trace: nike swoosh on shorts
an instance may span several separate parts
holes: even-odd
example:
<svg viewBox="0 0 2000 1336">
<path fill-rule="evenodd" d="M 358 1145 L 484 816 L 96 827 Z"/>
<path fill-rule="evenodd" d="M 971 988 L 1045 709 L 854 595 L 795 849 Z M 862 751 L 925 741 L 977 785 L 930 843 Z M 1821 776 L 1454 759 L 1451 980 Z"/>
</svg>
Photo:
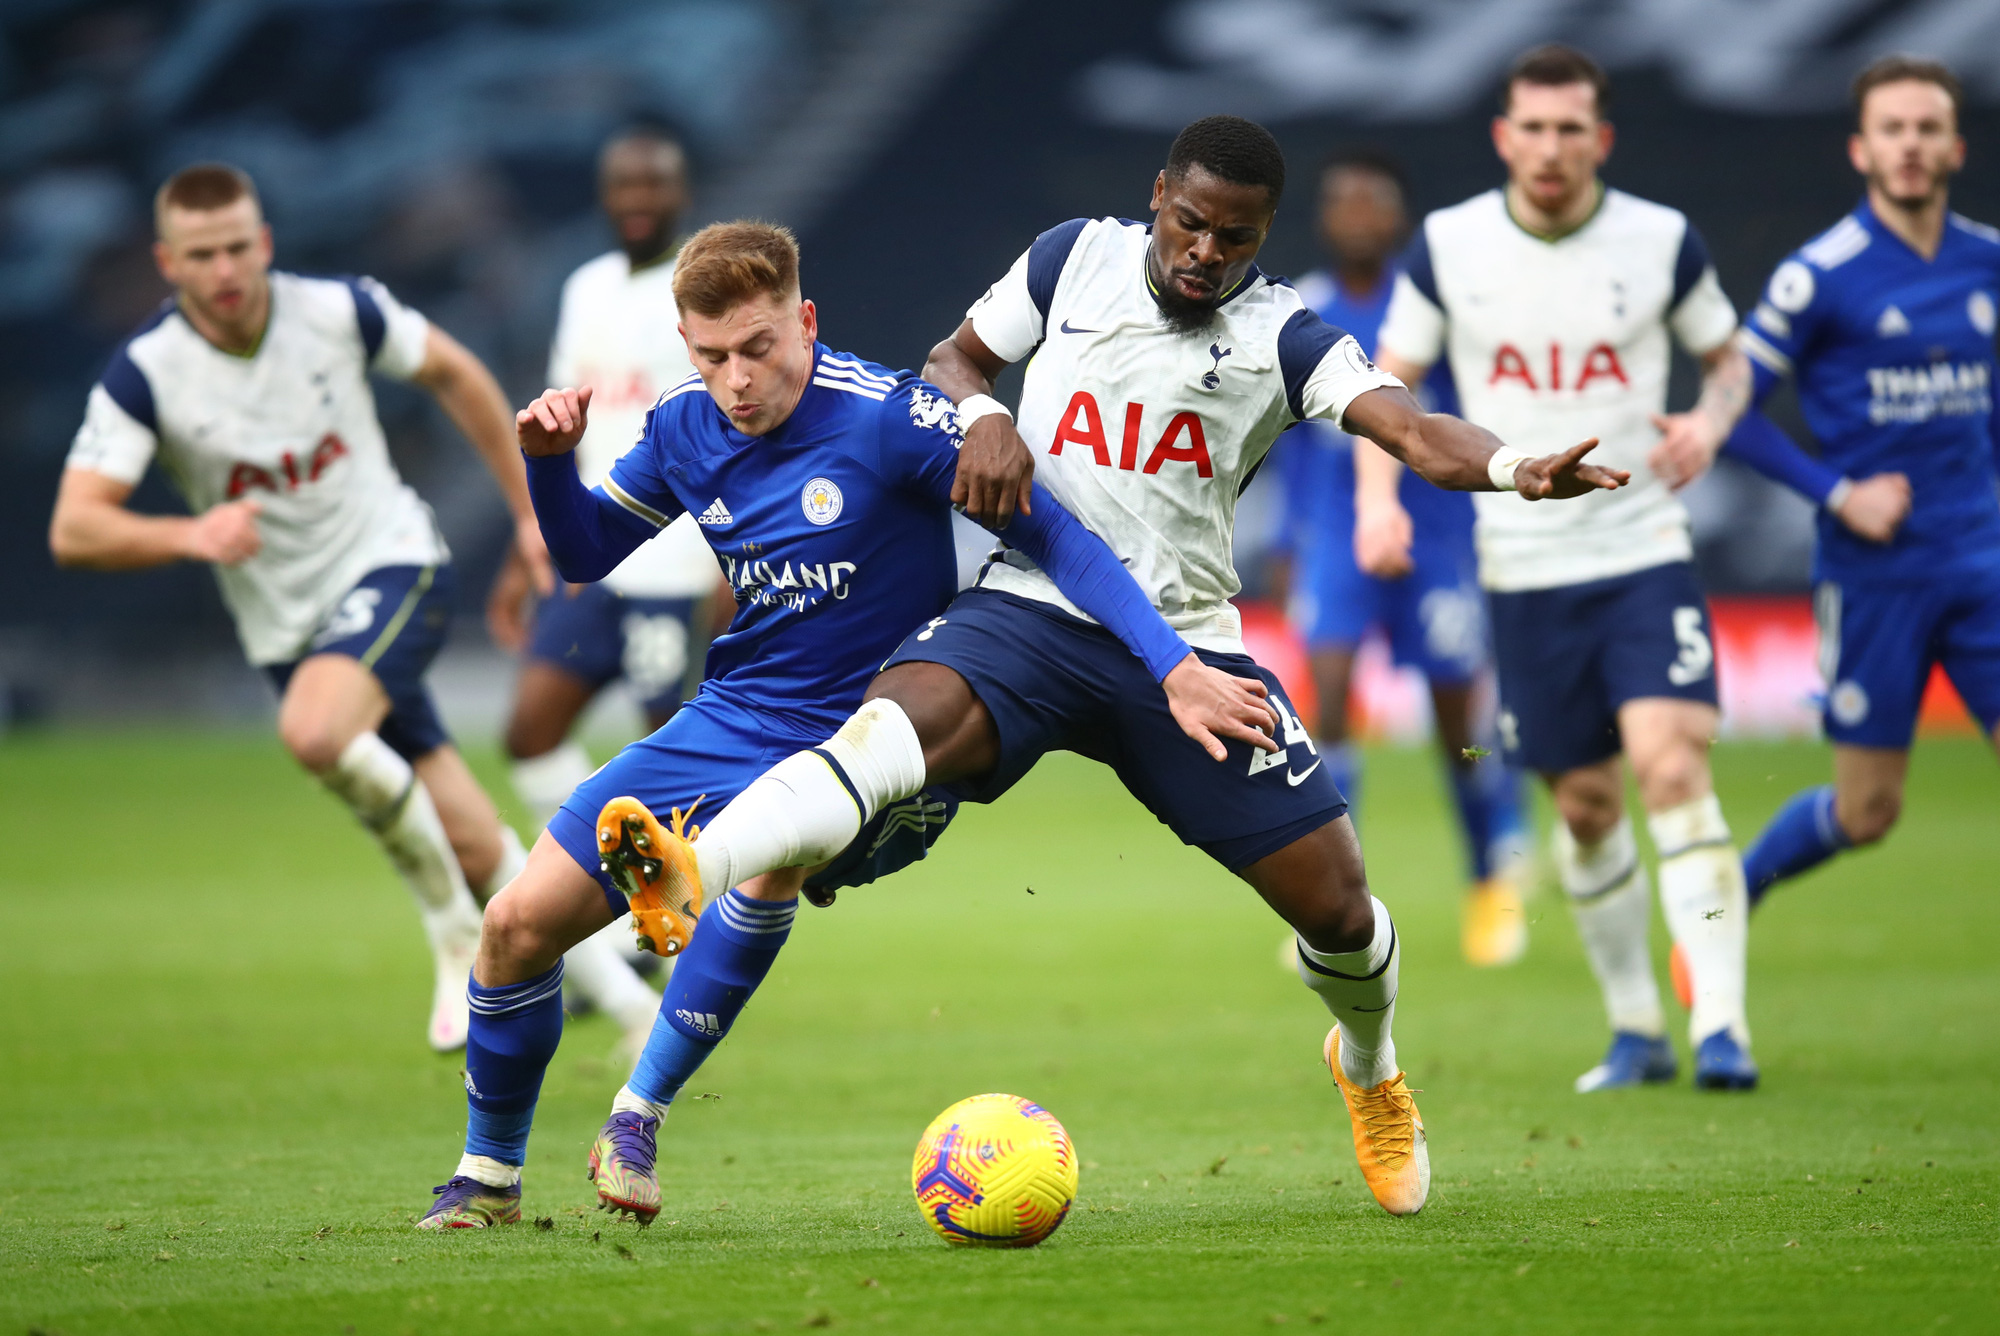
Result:
<svg viewBox="0 0 2000 1336">
<path fill-rule="evenodd" d="M 1295 787 L 1311 775 L 1322 764 L 1323 758 L 1317 758 L 1313 764 L 1305 772 L 1297 773 L 1287 772 L 1287 779 L 1288 785 Z"/>
</svg>

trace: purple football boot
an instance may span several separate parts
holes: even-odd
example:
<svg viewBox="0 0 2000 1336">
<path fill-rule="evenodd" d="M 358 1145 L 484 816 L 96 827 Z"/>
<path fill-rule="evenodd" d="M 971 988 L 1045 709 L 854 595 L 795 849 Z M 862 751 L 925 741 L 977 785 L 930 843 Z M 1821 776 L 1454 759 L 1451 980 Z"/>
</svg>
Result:
<svg viewBox="0 0 2000 1336">
<path fill-rule="evenodd" d="M 521 1191 L 518 1184 L 505 1188 L 497 1188 L 466 1176 L 454 1176 L 448 1182 L 432 1189 L 437 1200 L 416 1227 L 424 1229 L 480 1228 L 519 1223 L 521 1219 L 520 1203 Z"/>
<path fill-rule="evenodd" d="M 588 1176 L 597 1186 L 601 1209 L 631 1213 L 641 1226 L 650 1224 L 661 1208 L 661 1197 L 656 1168 L 656 1135 L 660 1119 L 627 1111 L 613 1113 L 604 1125 L 590 1151 Z"/>
</svg>

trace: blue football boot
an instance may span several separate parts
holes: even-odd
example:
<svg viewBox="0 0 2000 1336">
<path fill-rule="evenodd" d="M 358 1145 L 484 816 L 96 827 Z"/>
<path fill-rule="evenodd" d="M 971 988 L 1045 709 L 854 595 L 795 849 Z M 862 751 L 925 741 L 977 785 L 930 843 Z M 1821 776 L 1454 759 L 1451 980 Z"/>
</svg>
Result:
<svg viewBox="0 0 2000 1336">
<path fill-rule="evenodd" d="M 506 1188 L 497 1188 L 464 1176 L 455 1176 L 432 1190 L 436 1201 L 417 1226 L 422 1229 L 482 1228 L 519 1223 L 521 1190 L 518 1183 Z"/>
<path fill-rule="evenodd" d="M 1670 1081 L 1677 1075 L 1677 1062 L 1670 1043 L 1663 1037 L 1651 1037 L 1633 1032 L 1615 1032 L 1605 1056 L 1598 1065 L 1577 1078 L 1574 1089 L 1581 1093 Z"/>
<path fill-rule="evenodd" d="M 1697 1047 L 1695 1081 L 1697 1088 L 1715 1090 L 1751 1090 L 1757 1086 L 1760 1074 L 1757 1066 L 1746 1048 L 1739 1044 L 1726 1027 L 1704 1038 Z"/>
</svg>

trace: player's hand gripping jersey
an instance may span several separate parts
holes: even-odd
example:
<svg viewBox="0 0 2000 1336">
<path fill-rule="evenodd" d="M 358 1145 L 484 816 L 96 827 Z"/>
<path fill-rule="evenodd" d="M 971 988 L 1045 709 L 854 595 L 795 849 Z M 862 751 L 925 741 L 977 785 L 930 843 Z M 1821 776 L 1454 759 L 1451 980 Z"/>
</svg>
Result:
<svg viewBox="0 0 2000 1336">
<path fill-rule="evenodd" d="M 649 413 L 645 433 L 593 492 L 582 491 L 565 456 L 529 459 L 530 487 L 556 566 L 567 580 L 594 581 L 683 512 L 694 514 L 735 590 L 739 608 L 730 628 L 712 644 L 700 699 L 715 695 L 759 714 L 767 729 L 809 746 L 843 724 L 887 655 L 913 630 L 943 611 L 957 588 L 949 503 L 961 437 L 951 401 L 920 379 L 817 346 L 813 376 L 791 417 L 765 436 L 748 437 L 734 429 L 694 375 L 668 391 Z M 1187 645 L 1154 615 L 1115 559 L 1042 491 L 1031 515 L 1018 517 L 1004 535 L 1052 565 L 1068 594 L 1105 621 L 1160 680 L 1188 653 Z"/>
<path fill-rule="evenodd" d="M 224 352 L 202 338 L 171 303 L 117 349 L 92 394 L 66 464 L 136 485 L 156 454 L 193 513 L 244 497 L 260 502 L 261 551 L 236 566 L 215 568 L 249 661 L 258 665 L 295 661 L 336 605 L 364 575 L 383 566 L 434 566 L 449 557 L 429 509 L 399 477 L 390 459 L 367 378 L 371 371 L 407 381 L 424 361 L 429 324 L 372 280 L 321 280 L 273 271 L 270 276 L 271 315 L 261 343 L 246 357 Z"/>
<path fill-rule="evenodd" d="M 1778 265 L 1740 340 L 1753 363 L 1759 400 L 1785 375 L 1796 375 L 1802 411 L 1833 474 L 1856 479 L 1894 470 L 1909 477 L 1912 501 L 1909 515 L 1890 544 L 1873 544 L 1852 533 L 1828 510 L 1819 515 L 1818 577 L 1928 581 L 1968 566 L 1993 566 L 2000 557 L 2000 500 L 1996 500 L 1993 426 L 1996 313 L 2000 313 L 2000 231 L 1951 214 L 1936 257 L 1927 261 L 1880 224 L 1867 203 Z"/>
<path fill-rule="evenodd" d="M 1595 214 L 1581 227 L 1555 240 L 1540 239 L 1513 222 L 1500 189 L 1428 215 L 1410 249 L 1380 332 L 1378 348 L 1426 367 L 1446 356 L 1467 418 L 1533 455 L 1552 453 L 1593 435 L 1601 440 L 1591 462 L 1632 473 L 1630 485 L 1553 505 L 1532 503 L 1513 493 L 1475 493 L 1481 580 L 1490 589 L 1509 591 L 1547 588 L 1613 577 L 1693 556 L 1685 509 L 1645 462 L 1659 435 L 1649 416 L 1664 411 L 1670 360 L 1669 331 L 1695 356 L 1722 346 L 1737 323 L 1698 235 L 1680 212 L 1608 188 Z"/>
<path fill-rule="evenodd" d="M 1068 509 L 1106 539 L 1165 618 L 1194 645 L 1224 653 L 1241 653 L 1240 619 L 1229 600 L 1240 588 L 1231 557 L 1236 501 L 1280 432 L 1298 420 L 1320 418 L 1339 424 L 1349 402 L 1367 390 L 1399 384 L 1372 365 L 1355 340 L 1320 320 L 1289 285 L 1251 268 L 1206 327 L 1185 334 L 1171 328 L 1148 289 L 1149 228 L 1129 220 L 1072 220 L 1044 233 L 967 313 L 983 343 L 1004 361 L 1017 361 L 1040 347 L 1027 368 L 1017 422 L 1021 437 L 1036 454 L 1036 476 Z M 1078 611 L 1022 553 L 1004 549 L 981 575 L 980 585 Z"/>
<path fill-rule="evenodd" d="M 584 263 L 564 284 L 549 366 L 549 385 L 593 388 L 589 425 L 573 456 L 584 485 L 595 486 L 642 433 L 647 413 L 662 393 L 692 373 L 672 291 L 675 264 L 670 258 L 633 272 L 628 256 L 616 250 Z M 654 541 L 644 544 L 603 580 L 606 587 L 619 594 L 644 598 L 693 598 L 708 595 L 716 580 L 716 562 L 693 519 L 673 524 Z"/>
</svg>

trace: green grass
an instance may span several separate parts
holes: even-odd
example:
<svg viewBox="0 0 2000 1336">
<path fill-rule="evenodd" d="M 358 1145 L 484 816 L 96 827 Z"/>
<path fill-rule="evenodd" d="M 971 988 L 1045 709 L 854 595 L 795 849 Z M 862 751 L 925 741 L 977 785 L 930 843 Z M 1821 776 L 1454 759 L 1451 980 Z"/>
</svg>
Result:
<svg viewBox="0 0 2000 1336">
<path fill-rule="evenodd" d="M 574 1024 L 551 1070 L 529 1159 L 526 1209 L 554 1227 L 431 1236 L 409 1228 L 455 1160 L 463 1116 L 456 1061 L 422 1047 L 430 967 L 403 893 L 353 824 L 262 736 L 54 733 L 0 744 L 0 1332 L 728 1332 L 821 1326 L 882 1331 L 1218 1331 L 1388 1321 L 1399 1331 L 1993 1330 L 2000 1325 L 2000 896 L 2000 770 L 1977 742 L 1929 742 L 1918 751 L 1905 823 L 1885 848 L 1848 858 L 1773 900 L 1754 930 L 1752 1005 L 1766 1088 L 1745 1098 L 1673 1088 L 1578 1098 L 1568 1088 L 1605 1040 L 1595 994 L 1562 905 L 1542 895 L 1529 960 L 1503 973 L 1472 972 L 1456 958 L 1457 849 L 1426 754 L 1374 753 L 1364 831 L 1377 890 L 1397 909 L 1406 948 L 1397 1036 L 1430 1126 L 1436 1189 L 1420 1218 L 1388 1219 L 1366 1197 L 1333 1086 L 1316 1062 L 1325 1014 L 1276 964 L 1280 928 L 1247 890 L 1177 842 L 1091 766 L 1057 757 L 997 809 L 970 809 L 926 866 L 803 917 L 771 980 L 664 1131 L 665 1213 L 649 1232 L 591 1213 L 583 1154 L 617 1084 L 602 1020 Z M 1065 1120 L 1084 1162 L 1079 1205 L 1051 1243 L 1026 1253 L 957 1252 L 930 1234 L 908 1198 L 909 1158 L 920 1129 L 951 1100 L 989 1089 L 1030 1095 Z M 1828 766 L 1820 747 L 1730 745 L 1718 754 L 1721 790 L 1740 835 Z"/>
</svg>

